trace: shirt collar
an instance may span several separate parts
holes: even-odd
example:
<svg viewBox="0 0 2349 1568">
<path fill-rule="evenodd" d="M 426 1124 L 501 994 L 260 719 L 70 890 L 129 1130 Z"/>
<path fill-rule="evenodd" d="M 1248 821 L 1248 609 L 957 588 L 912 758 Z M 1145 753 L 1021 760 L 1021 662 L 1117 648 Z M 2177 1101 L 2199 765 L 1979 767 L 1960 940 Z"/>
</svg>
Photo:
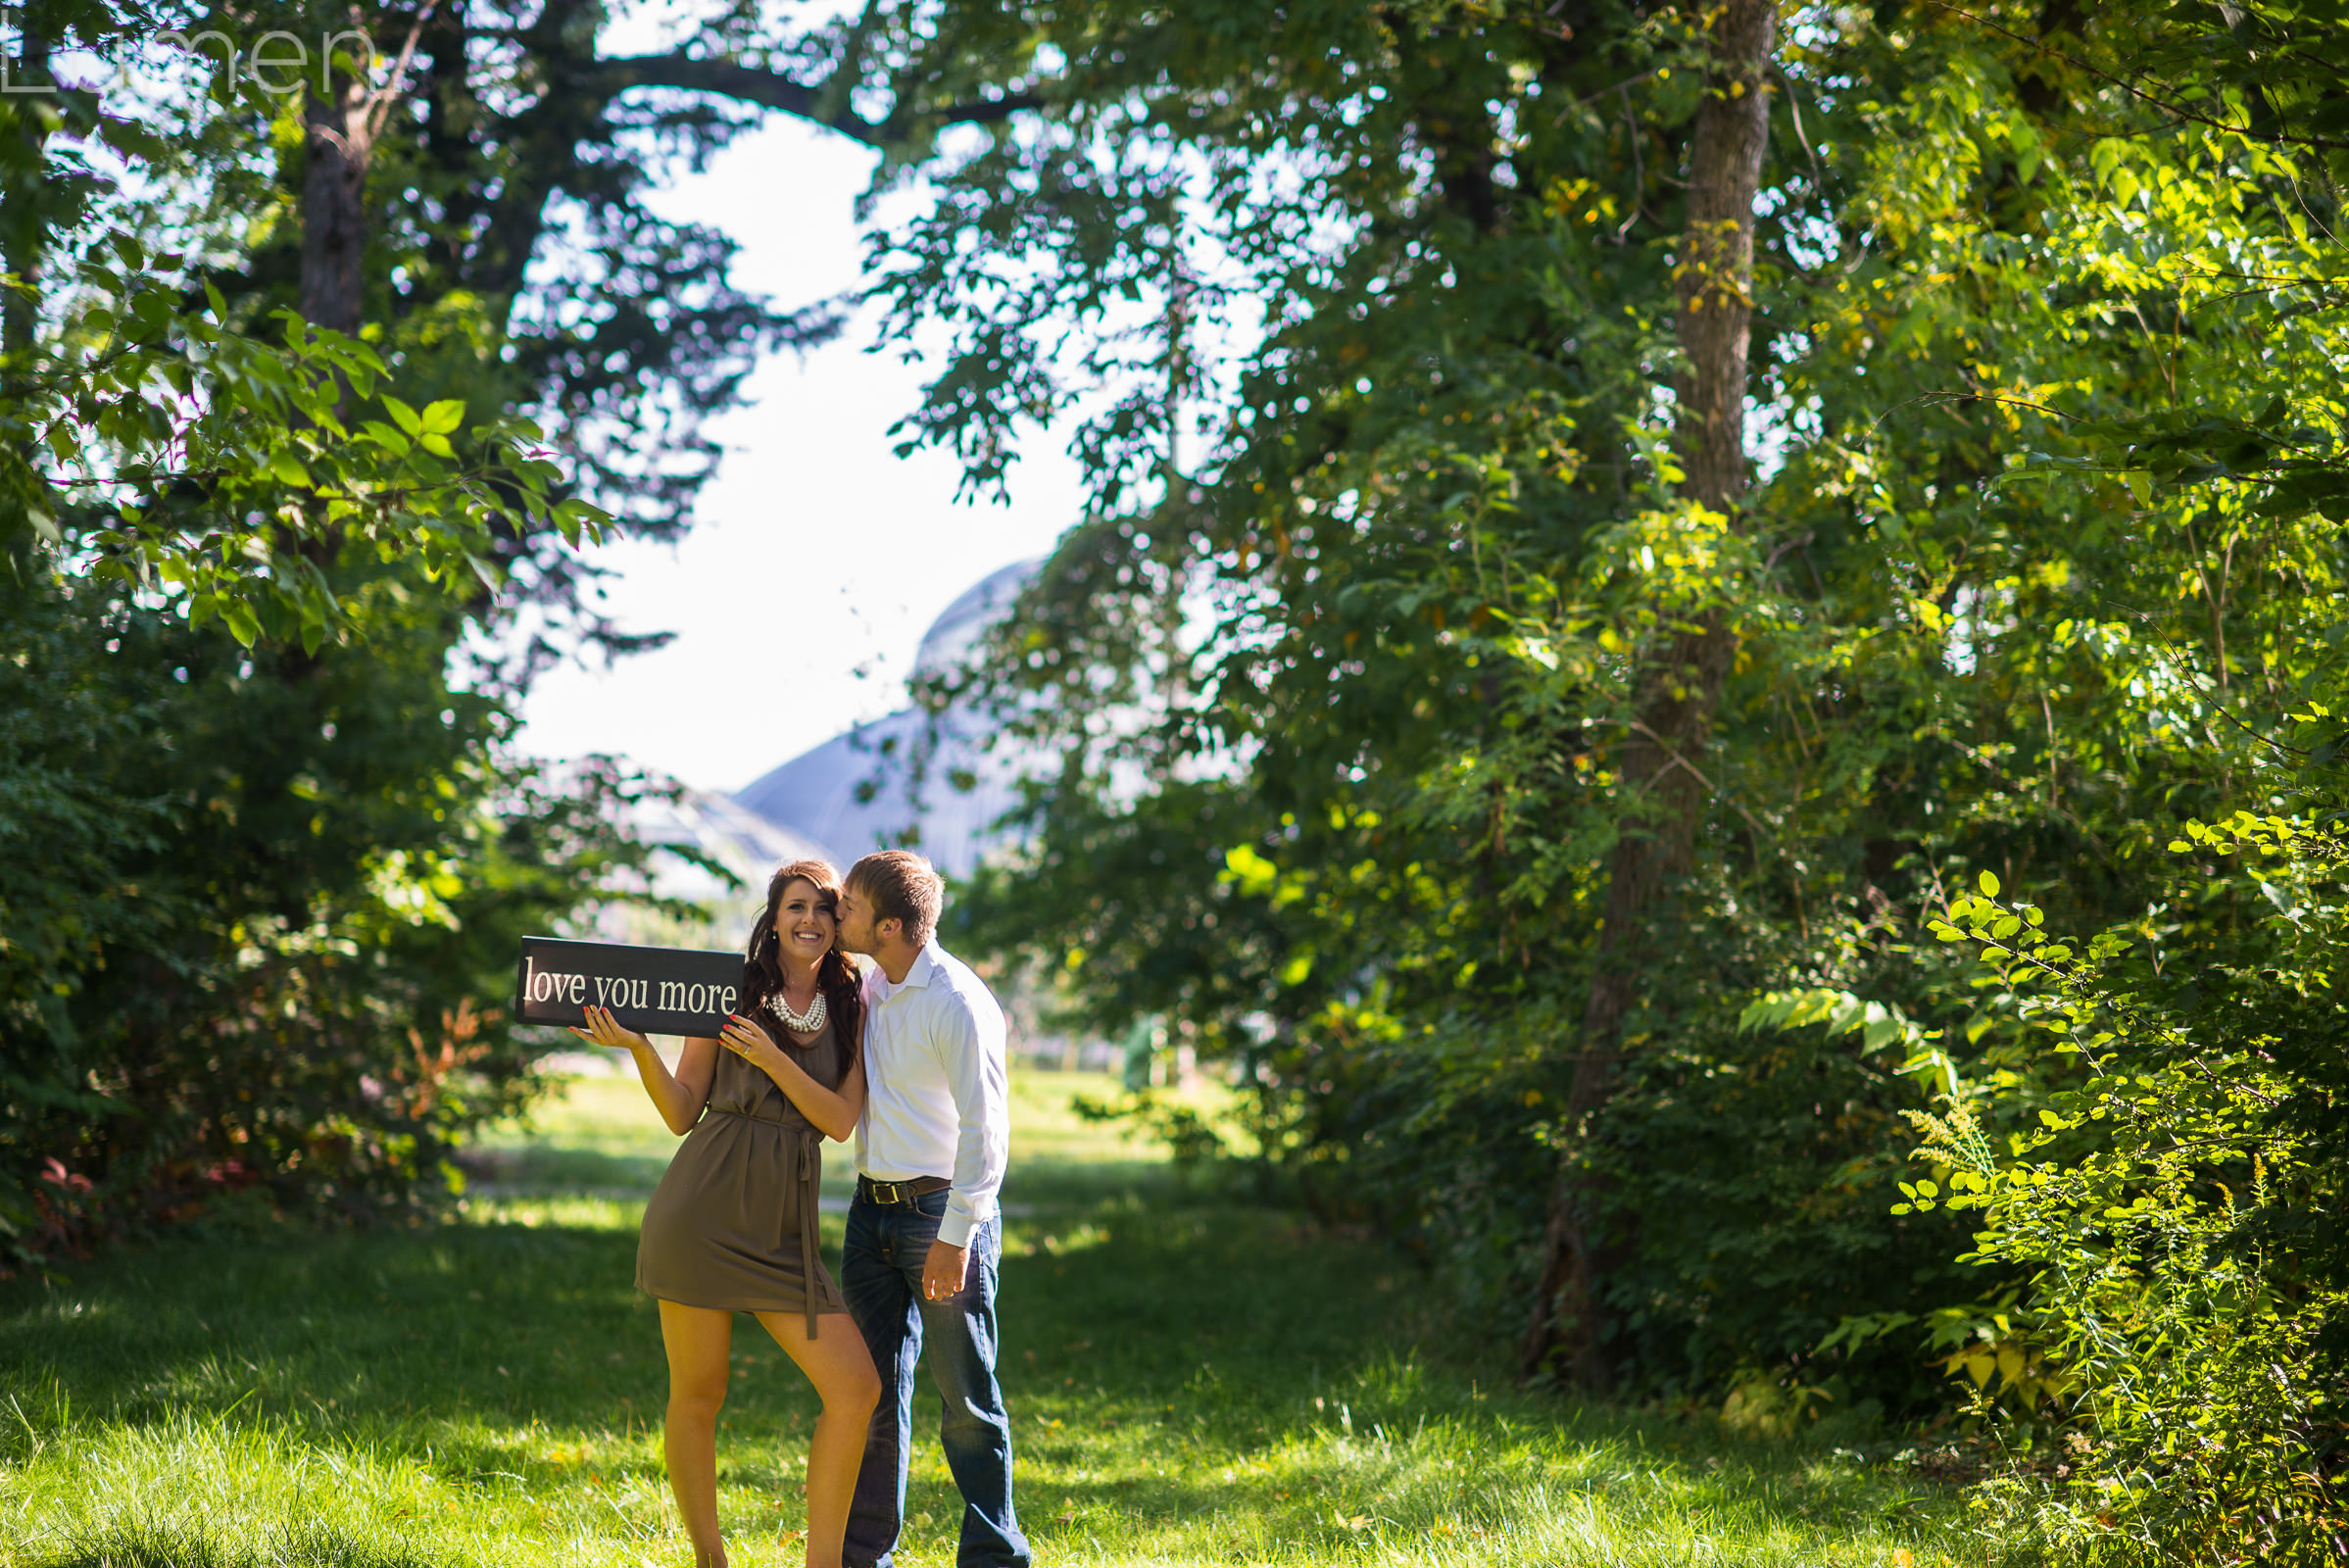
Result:
<svg viewBox="0 0 2349 1568">
<path fill-rule="evenodd" d="M 875 968 L 877 1001 L 886 1002 L 901 991 L 918 987 L 926 988 L 935 969 L 934 953 L 935 944 L 925 944 L 903 981 L 892 983 L 883 969 Z"/>
</svg>

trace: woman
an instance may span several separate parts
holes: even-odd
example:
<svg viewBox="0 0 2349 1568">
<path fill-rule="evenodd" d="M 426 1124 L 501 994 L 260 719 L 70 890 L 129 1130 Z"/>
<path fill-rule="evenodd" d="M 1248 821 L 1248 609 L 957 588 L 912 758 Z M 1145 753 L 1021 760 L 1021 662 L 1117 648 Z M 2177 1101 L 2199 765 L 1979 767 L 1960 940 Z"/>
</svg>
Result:
<svg viewBox="0 0 2349 1568">
<path fill-rule="evenodd" d="M 864 1098 L 859 975 L 835 945 L 838 875 L 822 860 L 786 864 L 770 879 L 764 915 L 752 932 L 742 990 L 744 1005 L 716 1038 L 688 1038 L 673 1075 L 645 1038 L 592 1005 L 581 1038 L 631 1054 L 648 1094 L 672 1131 L 686 1136 L 647 1208 L 640 1236 L 636 1285 L 658 1298 L 670 1377 L 663 1448 L 672 1488 L 701 1568 L 725 1568 L 715 1494 L 715 1426 L 727 1383 L 733 1312 L 750 1310 L 806 1374 L 823 1402 L 807 1458 L 807 1568 L 839 1568 L 849 1507 L 880 1385 L 866 1347 L 818 1252 L 817 1191 L 822 1137 L 845 1141 L 856 1125 Z"/>
</svg>

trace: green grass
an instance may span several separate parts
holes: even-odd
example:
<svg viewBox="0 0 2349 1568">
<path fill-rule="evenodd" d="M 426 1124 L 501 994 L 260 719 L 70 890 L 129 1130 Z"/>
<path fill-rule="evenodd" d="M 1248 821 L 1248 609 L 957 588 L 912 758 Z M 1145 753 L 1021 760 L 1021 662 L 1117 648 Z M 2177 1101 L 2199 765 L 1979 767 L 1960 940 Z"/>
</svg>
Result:
<svg viewBox="0 0 2349 1568">
<path fill-rule="evenodd" d="M 637 1215 L 672 1143 L 630 1079 L 581 1079 L 535 1120 L 484 1140 L 481 1181 L 460 1222 L 417 1231 L 324 1231 L 290 1225 L 225 1227 L 0 1288 L 0 1563 L 44 1568 L 249 1566 L 687 1563 L 658 1456 L 663 1375 L 655 1309 L 630 1287 Z M 1004 1384 L 1014 1416 L 1021 1515 L 1044 1564 L 1883 1564 L 1984 1561 L 1949 1499 L 1813 1440 L 1774 1444 L 1737 1439 L 1703 1419 L 1599 1411 L 1507 1390 L 1474 1327 L 1446 1319 L 1436 1284 L 1376 1245 L 1323 1236 L 1287 1211 L 1248 1206 L 1185 1186 L 1149 1151 L 1069 1113 L 1068 1095 L 1100 1081 L 1033 1073 L 1015 1080 L 1015 1163 L 1003 1272 Z M 796 1564 L 800 1472 L 814 1405 L 794 1368 L 747 1320 L 737 1320 L 734 1386 L 720 1437 L 721 1508 L 737 1564 Z M 934 1442 L 935 1396 L 920 1402 L 905 1564 L 949 1566 L 958 1504 Z"/>
</svg>

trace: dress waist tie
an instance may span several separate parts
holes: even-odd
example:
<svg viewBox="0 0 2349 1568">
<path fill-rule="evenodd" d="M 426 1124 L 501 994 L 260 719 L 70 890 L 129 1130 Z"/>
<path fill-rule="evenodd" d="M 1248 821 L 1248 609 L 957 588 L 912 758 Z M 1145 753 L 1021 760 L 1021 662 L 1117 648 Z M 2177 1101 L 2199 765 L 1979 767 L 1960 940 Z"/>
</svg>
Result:
<svg viewBox="0 0 2349 1568">
<path fill-rule="evenodd" d="M 807 1337 L 812 1341 L 818 1337 L 818 1295 L 814 1282 L 820 1244 L 817 1177 L 820 1166 L 820 1133 L 809 1123 L 721 1106 L 710 1106 L 714 1111 L 775 1126 L 784 1131 L 781 1183 L 786 1192 L 796 1187 L 800 1194 L 801 1229 L 800 1280 Z M 753 1173 L 746 1162 L 739 1171 L 744 1212 L 751 1211 L 749 1188 Z M 779 1224 L 772 1246 L 778 1256 L 789 1232 Z"/>
<path fill-rule="evenodd" d="M 807 1338 L 812 1342 L 818 1337 L 818 1294 L 814 1284 L 820 1257 L 817 1173 L 820 1161 L 820 1135 L 808 1128 L 806 1136 L 786 1137 L 787 1183 L 800 1189 L 801 1238 L 801 1281 Z"/>
</svg>

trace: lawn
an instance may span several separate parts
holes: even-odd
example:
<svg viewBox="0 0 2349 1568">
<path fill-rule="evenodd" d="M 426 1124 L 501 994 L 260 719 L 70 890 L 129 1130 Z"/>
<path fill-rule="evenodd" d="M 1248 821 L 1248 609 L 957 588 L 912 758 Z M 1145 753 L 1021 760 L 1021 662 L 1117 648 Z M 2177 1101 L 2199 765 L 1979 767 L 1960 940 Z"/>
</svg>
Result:
<svg viewBox="0 0 2349 1568">
<path fill-rule="evenodd" d="M 487 1138 L 460 1219 L 427 1229 L 355 1231 L 262 1223 L 214 1230 L 0 1287 L 0 1563 L 37 1568 L 688 1564 L 658 1456 L 663 1375 L 655 1310 L 630 1285 L 641 1200 L 673 1145 L 630 1079 L 578 1078 L 527 1127 Z M 1449 1314 L 1438 1284 L 1375 1243 L 1322 1235 L 1297 1215 L 1189 1186 L 1150 1152 L 1070 1113 L 1069 1097 L 1101 1081 L 1034 1071 L 1015 1078 L 1014 1174 L 1005 1191 L 1004 1382 L 1015 1423 L 1021 1515 L 1043 1564 L 1916 1564 L 1984 1562 L 1952 1501 L 1822 1437 L 1775 1444 L 1736 1438 L 1706 1418 L 1595 1410 L 1507 1388 L 1498 1354 Z M 735 1381 L 720 1438 L 721 1505 L 736 1564 L 798 1564 L 800 1468 L 814 1405 L 794 1369 L 747 1319 L 737 1319 Z M 923 1401 L 903 1564 L 948 1568 L 958 1505 L 934 1443 L 935 1401 Z M 844 1191 L 845 1154 L 833 1151 L 827 1192 Z"/>
</svg>

